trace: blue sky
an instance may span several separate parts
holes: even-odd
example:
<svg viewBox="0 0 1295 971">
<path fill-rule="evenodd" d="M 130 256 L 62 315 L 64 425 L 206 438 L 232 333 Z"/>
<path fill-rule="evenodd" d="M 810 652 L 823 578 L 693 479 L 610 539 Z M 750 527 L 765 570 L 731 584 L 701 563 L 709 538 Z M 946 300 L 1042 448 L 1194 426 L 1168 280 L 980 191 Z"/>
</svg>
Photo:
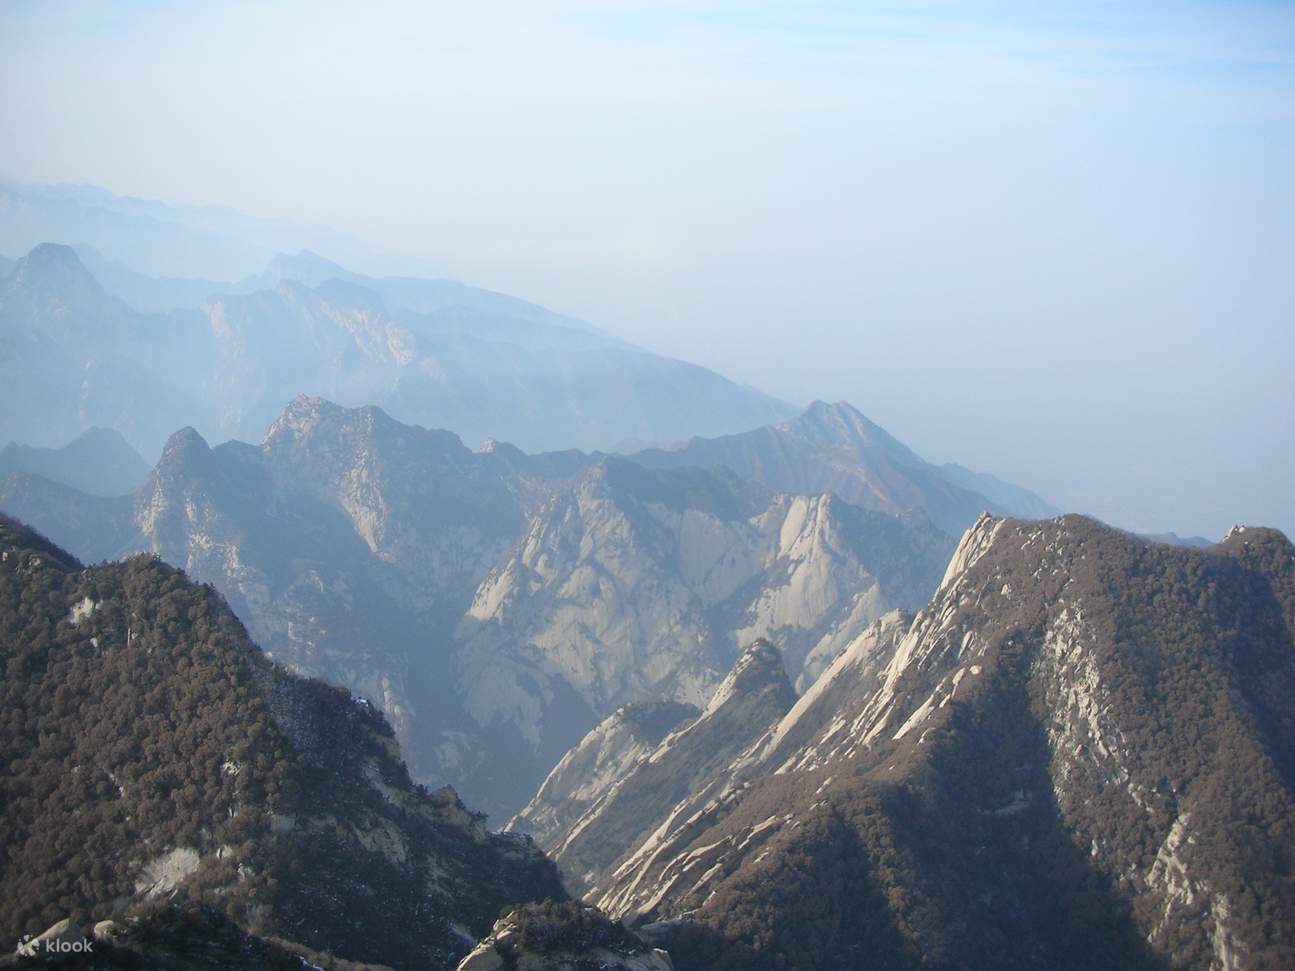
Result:
<svg viewBox="0 0 1295 971">
<path fill-rule="evenodd" d="M 704 363 L 791 400 L 848 399 L 933 461 L 959 461 L 1033 487 L 1057 503 L 1138 529 L 1218 534 L 1236 520 L 1295 529 L 1295 273 L 1295 4 L 1283 3 L 659 3 L 306 4 L 10 3 L 0 9 L 0 122 L 5 174 L 22 180 L 92 182 L 126 193 L 325 222 L 444 272 L 583 316 L 654 349 Z"/>
</svg>

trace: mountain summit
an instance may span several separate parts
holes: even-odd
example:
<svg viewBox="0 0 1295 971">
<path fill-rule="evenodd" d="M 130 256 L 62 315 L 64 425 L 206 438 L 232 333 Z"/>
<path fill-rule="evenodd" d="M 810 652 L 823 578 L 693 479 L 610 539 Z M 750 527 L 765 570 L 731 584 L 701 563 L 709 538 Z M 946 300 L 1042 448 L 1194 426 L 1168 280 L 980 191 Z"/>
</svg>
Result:
<svg viewBox="0 0 1295 971">
<path fill-rule="evenodd" d="M 0 479 L 10 473 L 20 472 L 38 476 L 97 496 L 116 496 L 128 493 L 139 487 L 148 475 L 149 465 L 116 430 L 92 427 L 64 447 L 56 449 L 38 448 L 11 443 L 0 451 Z"/>
<path fill-rule="evenodd" d="M 102 289 L 85 267 L 72 246 L 51 243 L 43 243 L 33 248 L 26 256 L 16 261 L 7 281 L 11 287 L 49 294 L 73 294 L 82 291 L 102 295 Z"/>
<path fill-rule="evenodd" d="M 833 404 L 816 401 L 797 417 L 780 424 L 716 438 L 694 438 L 678 449 L 652 449 L 631 454 L 631 460 L 653 468 L 688 466 L 725 466 L 740 476 L 781 491 L 801 493 L 832 492 L 857 505 L 892 514 L 924 513 L 938 527 L 956 536 L 983 511 L 1056 514 L 1054 510 L 1032 493 L 999 482 L 995 500 L 967 487 L 977 485 L 976 473 L 955 474 L 930 464 L 844 401 Z"/>
</svg>

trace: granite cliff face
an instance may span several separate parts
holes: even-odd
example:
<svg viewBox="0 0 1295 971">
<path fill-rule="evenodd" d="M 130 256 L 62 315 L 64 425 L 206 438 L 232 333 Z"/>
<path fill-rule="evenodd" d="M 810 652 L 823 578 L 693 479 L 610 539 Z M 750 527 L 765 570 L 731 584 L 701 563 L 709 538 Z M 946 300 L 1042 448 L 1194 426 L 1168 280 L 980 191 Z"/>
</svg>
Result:
<svg viewBox="0 0 1295 971">
<path fill-rule="evenodd" d="M 729 764 L 771 724 L 783 716 L 795 701 L 779 652 L 769 641 L 757 640 L 741 656 L 699 715 L 668 734 L 653 750 L 641 752 L 623 772 L 591 795 L 589 807 L 569 824 L 542 837 L 547 852 L 558 863 L 570 888 L 597 896 L 599 886 L 607 886 L 609 872 L 628 850 L 650 841 L 660 821 L 674 816 L 677 806 L 699 798 L 715 777 L 726 774 Z M 510 828 L 531 832 L 530 816 L 545 820 L 550 800 L 559 795 L 547 781 L 531 806 L 510 823 Z M 600 743 L 604 749 L 613 749 L 616 739 L 603 723 L 575 751 Z"/>
<path fill-rule="evenodd" d="M 483 580 L 459 628 L 472 700 L 486 720 L 527 702 L 510 671 L 515 665 L 555 667 L 593 710 L 601 712 L 640 698 L 669 698 L 701 706 L 742 645 L 757 637 L 774 637 L 783 647 L 789 672 L 803 683 L 810 681 L 855 628 L 897 604 L 916 606 L 931 587 L 950 540 L 921 520 L 905 520 L 861 510 L 830 496 L 788 496 L 742 482 L 726 472 L 688 469 L 649 471 L 622 460 L 608 457 L 538 510 L 511 554 Z"/>
<path fill-rule="evenodd" d="M 636 765 L 650 755 L 667 734 L 692 722 L 701 712 L 693 706 L 675 702 L 644 702 L 620 707 L 603 721 L 566 754 L 550 772 L 534 798 L 511 820 L 506 828 L 527 833 L 545 845 L 552 845 L 576 823 L 589 808 L 632 771 Z"/>
<path fill-rule="evenodd" d="M 724 470 L 648 470 L 623 459 L 572 452 L 531 455 L 495 442 L 473 453 L 452 434 L 403 425 L 376 408 L 348 409 L 303 396 L 273 422 L 260 447 L 234 442 L 212 448 L 192 429 L 173 434 L 149 480 L 129 498 L 99 499 L 17 473 L 0 481 L 0 506 L 29 520 L 90 561 L 149 550 L 216 585 L 270 656 L 298 671 L 325 677 L 375 701 L 391 719 L 418 779 L 455 782 L 478 805 L 506 817 L 524 804 L 564 752 L 619 706 L 651 699 L 703 705 L 745 643 L 762 636 L 778 640 L 793 678 L 807 684 L 857 628 L 894 606 L 918 607 L 934 587 L 953 541 L 919 517 L 900 518 L 856 508 L 833 496 L 788 496 L 743 482 Z"/>
<path fill-rule="evenodd" d="M 590 894 L 609 913 L 641 924 L 644 936 L 667 946 L 679 967 L 1015 967 L 1268 968 L 1290 963 L 1295 899 L 1287 862 L 1295 826 L 1295 641 L 1295 547 L 1274 530 L 1242 529 L 1205 551 L 1154 544 L 1076 516 L 1032 523 L 984 517 L 966 533 L 932 602 L 912 619 L 886 616 L 859 636 L 801 698 L 651 823 L 633 816 L 637 839 Z M 613 815 L 591 821 L 580 836 L 594 846 L 627 824 Z M 667 755 L 669 737 L 639 764 Z M 562 866 L 562 845 L 548 840 Z"/>
<path fill-rule="evenodd" d="M 491 933 L 460 962 L 455 971 L 675 971 L 669 953 L 646 944 L 634 934 L 591 907 L 578 903 L 555 904 L 547 902 L 514 908 L 497 921 Z"/>
</svg>

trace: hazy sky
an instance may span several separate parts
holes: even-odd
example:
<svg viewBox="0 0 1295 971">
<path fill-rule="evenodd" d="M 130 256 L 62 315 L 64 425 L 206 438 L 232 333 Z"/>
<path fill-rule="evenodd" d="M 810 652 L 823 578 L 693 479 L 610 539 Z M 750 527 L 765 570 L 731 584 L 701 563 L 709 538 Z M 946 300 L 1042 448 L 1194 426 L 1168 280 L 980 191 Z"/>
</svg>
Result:
<svg viewBox="0 0 1295 971">
<path fill-rule="evenodd" d="M 591 320 L 655 350 L 697 361 L 793 401 L 848 399 L 932 461 L 958 461 L 1034 488 L 1056 503 L 1138 529 L 1219 534 L 1235 521 L 1295 527 L 1295 3 L 453 3 L 6 3 L 0 5 L 0 171 L 21 181 L 98 183 L 118 192 L 324 222 L 465 280 L 526 297 Z"/>
</svg>

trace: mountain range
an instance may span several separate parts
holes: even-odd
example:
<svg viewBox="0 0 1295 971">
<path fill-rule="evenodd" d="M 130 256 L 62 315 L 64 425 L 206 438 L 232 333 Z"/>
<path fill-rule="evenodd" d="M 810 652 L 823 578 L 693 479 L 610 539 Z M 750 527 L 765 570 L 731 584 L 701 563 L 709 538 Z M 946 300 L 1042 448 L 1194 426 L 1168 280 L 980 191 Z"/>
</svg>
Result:
<svg viewBox="0 0 1295 971">
<path fill-rule="evenodd" d="M 985 517 L 967 530 L 931 603 L 914 617 L 891 613 L 862 632 L 803 696 L 793 699 L 769 645 L 753 645 L 703 712 L 652 745 L 638 745 L 615 776 L 585 790 L 577 819 L 565 813 L 566 788 L 552 777 L 513 826 L 557 820 L 534 828 L 574 889 L 669 949 L 681 968 L 998 967 L 1279 968 L 1295 958 L 1295 890 L 1289 858 L 1295 835 L 1295 547 L 1277 531 L 1237 528 L 1219 545 L 1192 550 L 1149 542 L 1080 517 L 1027 522 Z M 615 764 L 625 736 L 600 727 L 575 750 L 587 764 Z M 676 773 L 691 773 L 677 791 L 668 787 Z"/>
<path fill-rule="evenodd" d="M 914 615 L 894 610 L 863 628 L 799 697 L 775 643 L 755 638 L 700 708 L 670 702 L 621 706 L 571 750 L 509 829 L 533 831 L 558 865 L 566 885 L 521 835 L 491 835 L 453 793 L 413 785 L 385 719 L 352 693 L 296 678 L 257 652 L 217 594 L 146 556 L 88 569 L 14 520 L 0 520 L 0 615 L 6 654 L 4 866 L 7 886 L 20 888 L 1 915 L 12 933 L 52 924 L 46 937 L 93 932 L 111 967 L 291 967 L 293 960 L 340 971 L 363 959 L 401 967 L 616 967 L 646 971 L 787 968 L 1282 968 L 1295 956 L 1295 890 L 1288 858 L 1295 834 L 1295 546 L 1276 531 L 1238 527 L 1204 550 L 1157 544 L 1076 516 L 1029 522 L 983 516 L 962 537 L 930 602 Z M 543 895 L 549 903 L 505 906 L 492 928 L 487 914 L 499 902 Z M 559 904 L 569 888 L 587 903 Z"/>
<path fill-rule="evenodd" d="M 893 515 L 857 507 L 830 493 L 800 496 L 774 492 L 722 468 L 648 469 L 624 457 L 574 452 L 530 454 L 497 442 L 473 453 L 454 434 L 403 425 L 376 408 L 350 409 L 303 396 L 274 421 L 259 447 L 231 441 L 212 449 L 193 429 L 175 433 L 144 485 L 124 497 L 100 498 L 25 472 L 0 479 L 0 504 L 91 562 L 150 551 L 218 588 L 266 652 L 295 671 L 328 678 L 374 700 L 392 721 L 418 780 L 454 783 L 473 803 L 505 818 L 523 805 L 562 753 L 620 705 L 665 700 L 702 707 L 746 641 L 765 635 L 779 639 L 792 681 L 807 686 L 858 629 L 894 607 L 919 608 L 933 590 L 955 541 L 920 512 Z"/>
<path fill-rule="evenodd" d="M 586 325 L 516 299 L 445 281 L 360 277 L 310 254 L 274 259 L 262 275 L 208 294 L 201 304 L 143 313 L 104 287 L 69 246 L 42 244 L 14 263 L 0 283 L 0 434 L 34 445 L 59 445 L 96 424 L 115 428 L 147 455 L 155 455 L 173 430 L 186 423 L 215 438 L 256 438 L 296 392 L 323 395 L 353 406 L 377 404 L 403 420 L 453 429 L 474 442 L 493 436 L 531 448 L 610 447 L 624 441 L 670 441 L 698 431 L 712 434 L 755 427 L 791 415 L 792 407 L 697 366 L 648 353 Z M 100 266 L 132 299 L 147 295 L 140 276 Z M 188 301 L 201 290 L 185 287 Z"/>
<path fill-rule="evenodd" d="M 742 477 L 781 491 L 796 493 L 831 492 L 861 507 L 894 514 L 924 513 L 938 528 L 957 536 L 984 511 L 1035 518 L 1058 515 L 1059 511 L 1031 492 L 955 465 L 933 466 L 846 403 L 813 402 L 800 416 L 780 424 L 714 438 L 695 437 L 680 447 L 643 450 L 633 455 L 634 461 L 652 468 L 707 467 L 724 466 Z"/>
<path fill-rule="evenodd" d="M 355 241 L 299 224 L 115 196 L 93 188 L 1 184 L 0 291 L 0 689 L 0 931 L 19 945 L 0 967 L 508 971 L 818 971 L 822 969 L 1275 969 L 1295 966 L 1295 549 L 1279 531 L 1237 526 L 1223 540 L 1130 534 L 1057 509 L 1027 489 L 961 466 L 926 461 L 846 402 L 794 406 L 526 301 L 436 277 L 359 273 L 316 252 L 374 266 Z"/>
<path fill-rule="evenodd" d="M 275 253 L 310 248 L 341 254 L 346 259 L 373 260 L 376 254 L 356 239 L 329 229 L 292 220 L 251 217 L 224 206 L 185 206 L 121 195 L 94 185 L 34 185 L 0 177 L 0 253 L 16 258 L 44 241 L 66 241 L 102 254 L 103 261 L 133 268 L 133 272 L 162 281 L 238 280 L 257 272 Z"/>
</svg>

